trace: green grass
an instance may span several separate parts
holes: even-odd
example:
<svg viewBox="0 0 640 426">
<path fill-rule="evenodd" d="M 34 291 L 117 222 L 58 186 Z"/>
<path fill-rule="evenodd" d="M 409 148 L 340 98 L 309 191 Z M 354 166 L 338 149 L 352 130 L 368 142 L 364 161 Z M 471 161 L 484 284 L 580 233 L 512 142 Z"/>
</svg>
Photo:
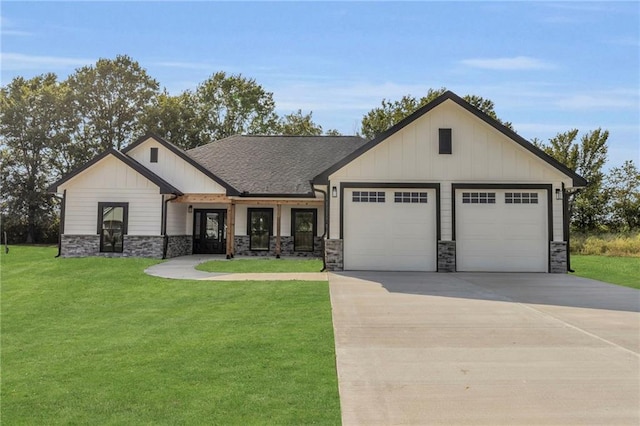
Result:
<svg viewBox="0 0 640 426">
<path fill-rule="evenodd" d="M 208 272 L 252 273 L 268 273 L 291 272 L 320 272 L 323 266 L 321 259 L 297 259 L 283 258 L 279 259 L 271 258 L 257 258 L 255 259 L 243 259 L 221 260 L 208 261 L 197 266 L 196 269 Z"/>
<path fill-rule="evenodd" d="M 283 424 L 340 424 L 340 417 L 331 316 L 327 282 L 225 282 L 169 280 L 147 276 L 141 271 L 156 261 L 141 259 L 54 259 L 55 248 L 13 246 L 9 255 L 2 255 L 1 265 L 2 425 L 60 424 Z"/>
<path fill-rule="evenodd" d="M 621 257 L 603 256 L 581 255 L 571 255 L 571 267 L 576 271 L 575 275 L 638 289 L 640 289 L 640 258 L 634 257 Z"/>
</svg>

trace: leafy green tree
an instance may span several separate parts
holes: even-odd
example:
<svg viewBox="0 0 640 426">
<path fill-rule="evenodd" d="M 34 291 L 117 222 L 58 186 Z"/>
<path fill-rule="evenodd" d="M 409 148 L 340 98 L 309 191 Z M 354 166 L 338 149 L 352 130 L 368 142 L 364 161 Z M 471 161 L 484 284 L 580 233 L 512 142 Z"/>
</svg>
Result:
<svg viewBox="0 0 640 426">
<path fill-rule="evenodd" d="M 609 132 L 599 128 L 583 135 L 577 143 L 578 130 L 574 129 L 558 134 L 549 140 L 549 144 L 545 144 L 538 141 L 533 141 L 536 145 L 548 154 L 585 178 L 590 183 L 587 187 L 569 196 L 569 207 L 571 222 L 574 228 L 584 231 L 595 231 L 604 225 L 607 214 L 607 194 L 603 189 L 603 182 L 604 174 L 602 170 L 607 158 L 607 143 Z"/>
<path fill-rule="evenodd" d="M 636 229 L 640 229 L 640 172 L 632 160 L 628 160 L 620 167 L 612 168 L 606 178 L 605 184 L 609 196 L 612 227 L 618 230 L 625 230 L 632 231 Z"/>
<path fill-rule="evenodd" d="M 342 134 L 336 129 L 330 129 L 325 132 L 326 137 L 327 136 L 342 136 Z"/>
<path fill-rule="evenodd" d="M 134 139 L 140 117 L 158 94 L 159 88 L 158 82 L 147 74 L 146 70 L 130 57 L 125 55 L 119 55 L 114 59 L 101 59 L 93 66 L 82 67 L 69 77 L 67 81 L 72 94 L 71 105 L 79 121 L 78 132 L 74 137 L 83 147 L 86 157 L 91 157 L 96 153 L 110 148 L 121 149 Z"/>
<path fill-rule="evenodd" d="M 56 173 L 55 160 L 59 158 L 56 148 L 69 143 L 64 120 L 63 107 L 63 88 L 54 74 L 44 74 L 28 80 L 21 77 L 14 78 L 8 85 L 0 90 L 0 162 L 2 179 L 0 205 L 5 229 L 12 228 L 14 236 L 19 235 L 21 241 L 30 243 L 43 241 L 49 225 L 55 221 L 55 201 L 46 191 L 47 185 Z"/>
<path fill-rule="evenodd" d="M 165 91 L 156 98 L 152 105 L 148 106 L 139 121 L 140 133 L 144 133 L 150 131 L 168 140 L 174 144 L 186 150 L 199 146 L 202 121 L 198 115 L 197 101 L 194 93 L 190 91 L 186 91 L 179 95 L 175 96 L 171 96 Z"/>
<path fill-rule="evenodd" d="M 312 115 L 312 111 L 307 114 L 303 114 L 301 110 L 298 110 L 297 112 L 285 115 L 281 120 L 279 126 L 278 133 L 285 135 L 308 136 L 317 136 L 322 134 L 322 127 L 313 122 Z"/>
<path fill-rule="evenodd" d="M 382 100 L 381 107 L 375 108 L 370 111 L 363 117 L 361 125 L 361 130 L 365 138 L 370 139 L 385 131 L 420 108 L 432 101 L 446 92 L 446 88 L 443 87 L 439 89 L 429 89 L 426 95 L 422 98 L 418 99 L 410 95 L 403 96 L 400 100 L 396 101 Z M 491 117 L 501 122 L 494 110 L 494 102 L 475 95 L 468 95 L 463 98 L 472 105 L 487 114 Z M 512 127 L 511 123 L 506 122 L 501 123 L 510 128 Z"/>
<path fill-rule="evenodd" d="M 197 102 L 197 113 L 201 125 L 199 134 L 200 144 L 204 144 L 236 134 L 273 134 L 278 128 L 278 117 L 275 111 L 275 104 L 272 93 L 266 91 L 253 79 L 246 78 L 241 75 L 228 75 L 224 72 L 217 72 L 198 86 L 195 94 Z"/>
</svg>

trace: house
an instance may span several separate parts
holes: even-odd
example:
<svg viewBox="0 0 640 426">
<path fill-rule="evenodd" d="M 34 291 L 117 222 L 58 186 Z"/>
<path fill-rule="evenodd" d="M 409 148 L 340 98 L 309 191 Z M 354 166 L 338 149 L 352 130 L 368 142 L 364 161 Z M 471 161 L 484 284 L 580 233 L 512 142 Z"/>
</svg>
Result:
<svg viewBox="0 0 640 426">
<path fill-rule="evenodd" d="M 163 258 L 195 253 L 218 253 L 228 255 L 323 256 L 329 270 L 485 271 L 566 272 L 569 267 L 567 192 L 587 185 L 585 180 L 506 127 L 448 91 L 369 142 L 358 137 L 232 136 L 185 152 L 169 142 L 149 133 L 121 151 L 109 150 L 49 187 L 51 191 L 63 195 L 60 250 L 61 256 L 142 256 Z"/>
</svg>

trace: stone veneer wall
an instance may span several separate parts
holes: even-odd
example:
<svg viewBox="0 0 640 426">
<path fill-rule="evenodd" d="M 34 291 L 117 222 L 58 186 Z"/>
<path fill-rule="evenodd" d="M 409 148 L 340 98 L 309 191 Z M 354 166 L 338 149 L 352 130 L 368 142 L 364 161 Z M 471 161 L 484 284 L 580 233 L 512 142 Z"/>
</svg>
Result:
<svg viewBox="0 0 640 426">
<path fill-rule="evenodd" d="M 276 256 L 276 237 L 274 236 L 270 237 L 270 246 L 268 251 L 264 250 L 250 250 L 250 236 L 234 236 L 234 255 L 245 256 Z M 314 237 L 314 252 L 306 252 L 294 251 L 294 241 L 292 236 L 281 236 L 281 256 L 310 257 L 322 257 L 322 237 Z"/>
<path fill-rule="evenodd" d="M 551 241 L 550 244 L 550 273 L 567 273 L 567 242 L 561 242 Z"/>
<path fill-rule="evenodd" d="M 92 256 L 115 257 L 133 257 L 162 258 L 164 240 L 162 236 L 145 236 L 125 235 L 123 245 L 123 253 L 102 253 L 99 251 L 100 245 L 99 235 L 62 235 L 61 242 L 61 253 L 62 257 L 81 257 Z"/>
<path fill-rule="evenodd" d="M 456 241 L 438 241 L 437 246 L 437 267 L 438 272 L 456 272 Z"/>
<path fill-rule="evenodd" d="M 168 239 L 166 258 L 170 258 L 192 254 L 193 250 L 193 239 L 191 235 L 181 235 L 179 236 L 169 236 Z"/>
<path fill-rule="evenodd" d="M 329 271 L 341 271 L 344 269 L 343 254 L 343 240 L 339 239 L 325 239 L 325 259 L 326 269 Z"/>
</svg>

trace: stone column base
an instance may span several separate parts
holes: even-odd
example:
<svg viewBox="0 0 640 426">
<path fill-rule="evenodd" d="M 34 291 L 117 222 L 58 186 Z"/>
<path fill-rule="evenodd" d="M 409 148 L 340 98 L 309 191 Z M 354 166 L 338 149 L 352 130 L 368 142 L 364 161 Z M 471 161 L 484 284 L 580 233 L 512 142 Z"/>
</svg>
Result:
<svg viewBox="0 0 640 426">
<path fill-rule="evenodd" d="M 343 240 L 339 239 L 325 239 L 325 259 L 326 269 L 329 271 L 341 271 L 344 269 L 343 254 Z"/>
<path fill-rule="evenodd" d="M 438 272 L 456 272 L 456 241 L 438 241 L 437 246 L 437 261 L 438 263 L 437 268 Z"/>
<path fill-rule="evenodd" d="M 567 273 L 567 243 L 563 241 L 551 241 L 550 244 L 550 249 L 549 253 L 550 259 L 550 273 Z"/>
</svg>

